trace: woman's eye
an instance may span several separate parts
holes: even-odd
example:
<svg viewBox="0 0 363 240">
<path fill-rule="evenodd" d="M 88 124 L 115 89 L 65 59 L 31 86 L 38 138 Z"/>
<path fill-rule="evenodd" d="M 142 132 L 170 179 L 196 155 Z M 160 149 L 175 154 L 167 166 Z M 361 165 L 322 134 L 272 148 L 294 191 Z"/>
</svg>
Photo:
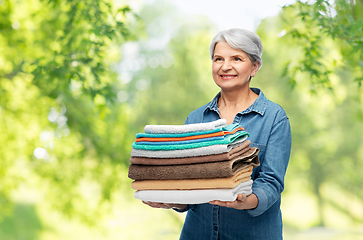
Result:
<svg viewBox="0 0 363 240">
<path fill-rule="evenodd" d="M 237 57 L 236 58 L 235 56 L 234 61 L 241 61 L 241 59 Z"/>
<path fill-rule="evenodd" d="M 219 58 L 215 58 L 215 61 L 221 61 L 223 59 Z"/>
</svg>

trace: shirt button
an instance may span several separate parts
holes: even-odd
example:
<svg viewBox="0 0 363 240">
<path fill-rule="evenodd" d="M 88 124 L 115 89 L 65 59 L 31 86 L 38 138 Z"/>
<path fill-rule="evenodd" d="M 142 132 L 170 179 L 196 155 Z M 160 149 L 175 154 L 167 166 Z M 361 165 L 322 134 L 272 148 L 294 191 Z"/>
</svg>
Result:
<svg viewBox="0 0 363 240">
<path fill-rule="evenodd" d="M 214 231 L 218 231 L 218 227 L 216 226 L 213 227 Z"/>
</svg>

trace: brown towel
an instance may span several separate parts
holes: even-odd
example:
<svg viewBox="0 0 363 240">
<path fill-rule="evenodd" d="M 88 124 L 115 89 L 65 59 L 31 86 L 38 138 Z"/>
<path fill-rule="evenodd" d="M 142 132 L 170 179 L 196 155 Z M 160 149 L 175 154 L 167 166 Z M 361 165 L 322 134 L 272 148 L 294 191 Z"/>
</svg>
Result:
<svg viewBox="0 0 363 240">
<path fill-rule="evenodd" d="M 220 154 L 201 156 L 190 157 L 180 158 L 158 158 L 136 157 L 131 157 L 130 160 L 131 164 L 154 165 L 168 165 L 191 164 L 198 163 L 213 162 L 230 160 L 246 152 L 251 149 L 249 139 L 239 146 L 231 149 L 229 152 Z"/>
<path fill-rule="evenodd" d="M 161 166 L 147 165 L 131 164 L 129 167 L 128 177 L 134 180 L 161 180 L 184 179 L 204 179 L 217 178 L 230 177 L 234 175 L 235 173 L 241 169 L 251 166 L 251 165 L 255 167 L 259 165 L 259 160 L 258 155 L 259 149 L 254 147 L 242 155 L 227 161 L 215 162 L 201 163 L 197 164 L 177 165 L 159 165 Z"/>
<path fill-rule="evenodd" d="M 240 183 L 250 181 L 251 177 L 253 166 L 252 166 L 242 169 L 237 172 L 232 176 L 227 178 L 200 179 L 194 179 L 172 180 L 139 180 L 132 182 L 131 187 L 135 190 L 183 190 L 206 189 L 220 189 L 224 188 L 231 189 L 237 187 Z"/>
</svg>

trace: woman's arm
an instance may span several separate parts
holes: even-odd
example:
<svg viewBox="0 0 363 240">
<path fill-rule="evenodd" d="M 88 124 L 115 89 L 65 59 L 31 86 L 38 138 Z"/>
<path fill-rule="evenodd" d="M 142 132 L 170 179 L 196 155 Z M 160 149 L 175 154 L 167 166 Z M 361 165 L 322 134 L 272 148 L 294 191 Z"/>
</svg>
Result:
<svg viewBox="0 0 363 240">
<path fill-rule="evenodd" d="M 284 113 L 282 117 L 280 114 L 280 120 L 275 123 L 271 130 L 268 141 L 266 146 L 265 155 L 260 167 L 257 178 L 254 181 L 252 188 L 253 193 L 247 197 L 243 195 L 238 197 L 236 201 L 232 202 L 211 201 L 210 203 L 212 204 L 234 208 L 239 209 L 246 209 L 251 216 L 259 216 L 267 210 L 279 199 L 284 188 L 284 179 L 290 155 L 291 145 L 291 133 L 289 120 Z"/>
<path fill-rule="evenodd" d="M 267 210 L 281 198 L 281 194 L 284 189 L 284 179 L 290 157 L 291 145 L 291 132 L 289 120 L 286 115 L 281 118 L 281 114 L 279 120 L 275 123 L 271 130 L 266 147 L 264 158 L 261 162 L 260 169 L 257 177 L 254 181 L 252 188 L 253 193 L 257 196 L 259 202 L 257 207 L 255 209 L 246 211 L 252 216 L 258 216 L 262 214 Z"/>
</svg>

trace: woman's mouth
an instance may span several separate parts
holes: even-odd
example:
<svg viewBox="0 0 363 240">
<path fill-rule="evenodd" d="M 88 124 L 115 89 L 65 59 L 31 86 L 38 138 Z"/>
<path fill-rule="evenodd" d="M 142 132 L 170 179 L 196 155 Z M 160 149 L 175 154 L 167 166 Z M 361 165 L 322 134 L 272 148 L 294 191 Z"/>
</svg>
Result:
<svg viewBox="0 0 363 240">
<path fill-rule="evenodd" d="M 237 75 L 220 75 L 223 80 L 227 80 L 237 77 Z"/>
</svg>

